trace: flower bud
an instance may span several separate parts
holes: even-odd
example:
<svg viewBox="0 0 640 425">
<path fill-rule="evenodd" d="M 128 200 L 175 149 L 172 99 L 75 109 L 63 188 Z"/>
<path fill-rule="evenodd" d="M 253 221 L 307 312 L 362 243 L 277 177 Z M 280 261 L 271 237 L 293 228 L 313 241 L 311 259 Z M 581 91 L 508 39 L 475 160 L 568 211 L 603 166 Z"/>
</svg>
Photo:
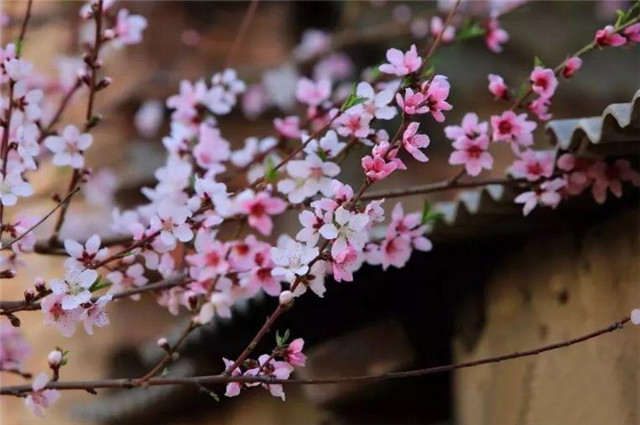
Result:
<svg viewBox="0 0 640 425">
<path fill-rule="evenodd" d="M 640 325 L 640 309 L 633 309 L 630 315 L 630 319 L 633 325 Z"/>
<path fill-rule="evenodd" d="M 168 351 L 170 350 L 170 346 L 167 339 L 163 337 L 157 340 L 157 343 L 158 347 L 162 348 L 163 350 Z"/>
<path fill-rule="evenodd" d="M 5 269 L 7 270 L 0 271 L 0 278 L 3 279 L 10 279 L 15 277 L 17 273 L 16 272 L 15 270 L 11 269 Z"/>
<path fill-rule="evenodd" d="M 294 297 L 292 292 L 288 290 L 284 290 L 279 296 L 279 301 L 281 305 L 286 305 L 290 304 Z"/>
<path fill-rule="evenodd" d="M 106 29 L 105 31 L 104 29 L 103 35 L 105 40 L 112 40 L 116 35 L 114 30 L 112 29 Z"/>
<path fill-rule="evenodd" d="M 55 350 L 50 352 L 47 359 L 48 359 L 49 366 L 53 369 L 57 369 L 60 365 L 62 360 L 63 355 L 61 351 L 57 350 Z"/>
<path fill-rule="evenodd" d="M 38 293 L 41 293 L 46 291 L 46 285 L 45 280 L 41 277 L 37 277 L 34 282 L 34 286 L 35 288 Z"/>
<path fill-rule="evenodd" d="M 24 298 L 27 303 L 31 303 L 34 299 L 36 295 L 34 289 L 28 288 L 30 289 L 28 289 L 24 291 Z"/>
</svg>

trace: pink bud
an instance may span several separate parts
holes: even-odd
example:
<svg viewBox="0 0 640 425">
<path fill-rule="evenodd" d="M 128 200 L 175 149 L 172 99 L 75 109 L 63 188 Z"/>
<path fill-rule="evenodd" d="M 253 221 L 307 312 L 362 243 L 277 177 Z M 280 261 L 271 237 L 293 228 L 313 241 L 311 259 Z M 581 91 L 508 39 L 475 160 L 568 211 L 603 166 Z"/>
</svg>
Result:
<svg viewBox="0 0 640 425">
<path fill-rule="evenodd" d="M 45 280 L 41 277 L 37 277 L 34 282 L 34 286 L 37 292 L 44 292 L 46 289 L 46 285 Z"/>
<path fill-rule="evenodd" d="M 62 352 L 58 350 L 55 350 L 50 352 L 47 359 L 48 359 L 49 366 L 54 369 L 59 367 L 62 360 Z"/>
<path fill-rule="evenodd" d="M 290 304 L 294 297 L 293 293 L 291 291 L 285 290 L 279 295 L 279 301 L 281 305 L 286 305 Z"/>
<path fill-rule="evenodd" d="M 112 29 L 106 29 L 103 33 L 104 39 L 107 40 L 112 40 L 116 35 L 114 30 Z"/>
<path fill-rule="evenodd" d="M 157 340 L 157 343 L 158 347 L 162 348 L 163 350 L 168 351 L 170 350 L 170 346 L 167 339 L 163 337 Z"/>
<path fill-rule="evenodd" d="M 640 325 L 640 309 L 635 309 L 631 311 L 630 317 L 632 324 L 636 325 L 636 326 Z"/>
</svg>

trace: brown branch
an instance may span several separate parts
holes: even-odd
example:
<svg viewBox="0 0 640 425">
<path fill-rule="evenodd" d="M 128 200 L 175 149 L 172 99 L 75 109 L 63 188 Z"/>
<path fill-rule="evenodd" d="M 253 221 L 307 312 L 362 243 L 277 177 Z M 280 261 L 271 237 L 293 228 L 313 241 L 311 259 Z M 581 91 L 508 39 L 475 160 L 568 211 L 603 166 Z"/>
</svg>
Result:
<svg viewBox="0 0 640 425">
<path fill-rule="evenodd" d="M 130 296 L 147 292 L 163 290 L 185 285 L 189 282 L 184 274 L 177 274 L 176 276 L 140 287 L 130 289 L 115 293 L 112 294 L 112 300 L 130 297 Z M 40 310 L 42 305 L 38 302 L 27 303 L 26 301 L 0 301 L 0 314 L 11 314 L 20 311 L 27 311 Z M 91 299 L 91 303 L 96 301 L 101 297 L 95 296 Z M 47 292 L 38 298 L 39 299 L 49 294 L 51 292 Z"/>
<path fill-rule="evenodd" d="M 529 182 L 524 178 L 501 178 L 497 179 L 489 179 L 476 181 L 462 182 L 452 179 L 420 186 L 411 187 L 406 189 L 394 189 L 387 191 L 383 191 L 372 193 L 368 195 L 363 195 L 360 199 L 364 201 L 374 200 L 386 198 L 393 198 L 423 194 L 456 189 L 472 188 L 493 185 L 500 185 L 509 186 L 522 184 Z"/>
<path fill-rule="evenodd" d="M 63 199 L 50 211 L 37 222 L 17 237 L 6 244 L 3 244 L 1 250 L 6 250 L 26 236 L 47 220 L 50 216 L 54 214 L 56 210 L 64 204 L 69 201 L 72 196 L 79 191 L 79 188 L 75 188 L 75 189 L 68 193 L 66 197 Z"/>
<path fill-rule="evenodd" d="M 104 12 L 103 7 L 103 0 L 99 0 L 94 8 L 95 30 L 95 40 L 89 56 L 86 60 L 88 66 L 90 70 L 88 83 L 89 91 L 86 116 L 86 121 L 84 127 L 85 132 L 89 131 L 96 123 L 94 116 L 94 103 L 97 90 L 97 75 L 100 65 L 98 61 L 103 39 L 102 26 Z M 54 230 L 49 240 L 53 242 L 58 240 L 59 234 L 65 219 L 70 203 L 66 202 L 62 207 L 58 216 Z M 81 182 L 81 174 L 79 170 L 74 169 L 69 186 L 68 192 L 71 192 Z"/>
<path fill-rule="evenodd" d="M 152 378 L 144 382 L 140 382 L 134 379 L 114 379 L 90 381 L 73 381 L 49 382 L 44 388 L 62 390 L 93 390 L 103 388 L 123 388 L 128 389 L 136 387 L 174 385 L 199 385 L 222 384 L 233 382 L 246 383 L 309 385 L 318 385 L 356 383 L 370 383 L 396 379 L 402 379 L 419 377 L 461 369 L 474 367 L 538 355 L 547 352 L 575 345 L 622 329 L 631 318 L 625 317 L 603 328 L 579 337 L 525 351 L 519 351 L 508 354 L 485 358 L 473 361 L 438 366 L 413 370 L 380 374 L 316 379 L 277 379 L 261 376 L 230 376 L 223 374 L 194 377 L 168 377 Z M 0 395 L 6 395 L 21 396 L 32 391 L 30 385 L 5 386 L 0 388 Z"/>
<path fill-rule="evenodd" d="M 26 9 L 20 32 L 18 39 L 18 45 L 21 46 L 24 41 L 26 34 L 27 27 L 31 16 L 32 3 L 33 1 L 32 0 L 28 0 Z"/>
<path fill-rule="evenodd" d="M 559 75 L 565 66 L 567 60 L 573 57 L 579 57 L 588 52 L 596 48 L 597 46 L 596 42 L 592 41 L 584 46 L 557 65 L 553 70 L 556 75 Z M 522 105 L 529 97 L 533 93 L 532 82 L 529 80 L 529 86 L 527 90 L 518 97 L 510 108 L 513 111 Z M 626 23 L 616 28 L 612 33 L 619 33 L 630 26 L 640 21 L 640 16 L 638 16 L 630 20 Z"/>
<path fill-rule="evenodd" d="M 243 38 L 257 10 L 259 4 L 259 0 L 252 0 L 244 16 L 243 20 L 228 51 L 225 60 L 224 65 L 225 69 L 230 67 L 235 53 L 240 46 Z"/>
</svg>

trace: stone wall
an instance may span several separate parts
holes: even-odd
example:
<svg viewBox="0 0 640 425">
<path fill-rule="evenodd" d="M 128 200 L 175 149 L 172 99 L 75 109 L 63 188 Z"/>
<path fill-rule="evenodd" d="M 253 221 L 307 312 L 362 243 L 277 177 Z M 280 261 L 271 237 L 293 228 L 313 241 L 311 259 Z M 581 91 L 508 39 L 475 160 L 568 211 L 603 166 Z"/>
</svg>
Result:
<svg viewBox="0 0 640 425">
<path fill-rule="evenodd" d="M 596 225 L 582 234 L 565 234 L 531 241 L 496 270 L 486 287 L 485 325 L 477 342 L 470 352 L 464 349 L 461 339 L 454 340 L 454 356 L 458 362 L 524 350 L 589 333 L 621 318 L 640 304 L 640 255 L 638 210 L 633 210 Z M 628 326 L 623 330 L 574 346 L 532 357 L 459 371 L 454 375 L 456 424 L 464 425 L 496 424 L 577 425 L 640 424 L 640 335 L 637 328 Z"/>
</svg>

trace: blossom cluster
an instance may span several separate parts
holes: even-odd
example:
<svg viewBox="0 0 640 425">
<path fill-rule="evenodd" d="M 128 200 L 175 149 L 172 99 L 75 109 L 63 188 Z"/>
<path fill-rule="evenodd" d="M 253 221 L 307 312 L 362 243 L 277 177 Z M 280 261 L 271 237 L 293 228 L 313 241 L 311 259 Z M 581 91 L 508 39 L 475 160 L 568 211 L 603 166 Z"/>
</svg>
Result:
<svg viewBox="0 0 640 425">
<path fill-rule="evenodd" d="M 109 324 L 108 307 L 118 300 L 138 300 L 148 287 L 170 314 L 188 313 L 193 328 L 232 316 L 234 305 L 261 292 L 278 299 L 280 309 L 286 309 L 307 292 L 323 298 L 330 280 L 349 283 L 364 264 L 387 268 L 405 266 L 414 251 L 431 251 L 432 243 L 426 236 L 429 224 L 422 211 L 407 213 L 399 202 L 385 215 L 385 197 L 365 197 L 365 191 L 393 174 L 429 160 L 426 151 L 431 142 L 425 122 L 444 123 L 453 107 L 449 99 L 452 86 L 447 76 L 428 67 L 430 56 L 414 43 L 404 50 L 388 48 L 383 62 L 354 83 L 344 84 L 353 75 L 353 64 L 343 55 L 331 51 L 331 36 L 315 30 L 306 32 L 293 54 L 298 62 L 319 58 L 309 76 L 299 76 L 298 70 L 280 69 L 266 74 L 262 85 L 247 86 L 233 69 L 224 69 L 205 79 L 179 82 L 178 92 L 165 101 L 170 112 L 170 133 L 161 140 L 167 154 L 165 163 L 155 171 L 155 184 L 140 189 L 147 202 L 127 210 L 113 209 L 110 231 L 121 238 L 113 242 L 96 233 L 82 242 L 71 236 L 61 241 L 65 256 L 63 276 L 46 280 L 38 278 L 24 294 L 28 304 L 38 301 L 45 323 L 70 338 L 80 323 L 88 335 Z M 109 77 L 97 78 L 102 65 L 99 46 L 109 43 L 116 48 L 141 42 L 147 20 L 124 9 L 114 10 L 113 1 L 91 1 L 80 9 L 81 18 L 103 30 L 88 42 L 83 59 L 65 59 L 52 96 L 45 96 L 43 83 L 13 43 L 0 50 L 0 82 L 10 94 L 0 102 L 3 165 L 0 172 L 0 203 L 8 208 L 34 192 L 28 177 L 48 155 L 53 165 L 72 169 L 72 186 L 84 184 L 87 199 L 109 205 L 99 194 L 114 186 L 113 175 L 92 172 L 86 165 L 86 151 L 96 144 L 90 130 L 100 121 L 93 113 L 84 125 L 68 124 L 58 127 L 60 115 L 50 97 L 65 99 L 86 86 L 91 97 L 111 84 Z M 495 166 L 490 147 L 507 144 L 515 158 L 507 172 L 525 188 L 515 200 L 527 216 L 537 205 L 556 207 L 562 200 L 591 188 L 595 201 L 603 203 L 609 191 L 620 198 L 624 180 L 640 187 L 640 176 L 623 158 L 612 163 L 578 157 L 567 151 L 560 154 L 533 150 L 535 128 L 550 117 L 548 110 L 561 79 L 574 77 L 582 62 L 576 55 L 555 69 L 538 64 L 531 70 L 528 93 L 516 96 L 499 75 L 489 75 L 489 90 L 496 99 L 514 103 L 508 108 L 484 121 L 474 112 L 466 113 L 460 125 L 447 125 L 443 131 L 453 145 L 449 164 L 464 167 L 463 173 L 472 178 Z M 302 338 L 287 343 L 281 339 L 272 353 L 236 362 L 224 358 L 225 372 L 232 377 L 261 378 L 262 382 L 229 382 L 225 394 L 231 398 L 250 386 L 263 385 L 274 397 L 285 398 L 281 383 L 268 383 L 268 379 L 287 380 L 295 367 L 305 366 Z M 247 137 L 237 149 L 219 123 L 239 106 L 252 118 L 274 105 L 286 113 L 273 120 L 272 136 Z M 11 222 L 3 221 L 0 229 L 13 239 L 10 255 L 1 257 L 1 276 L 14 277 L 25 253 L 34 252 L 37 241 L 31 230 L 39 221 L 18 214 Z M 464 28 L 438 16 L 421 26 L 413 19 L 412 33 L 422 33 L 434 47 L 453 42 Z M 18 335 L 2 327 L 1 368 L 20 370 L 27 349 Z M 39 415 L 59 398 L 59 391 L 46 388 L 49 378 L 38 374 L 25 401 Z M 495 6 L 479 28 L 490 51 L 499 52 L 509 36 L 497 23 L 501 7 Z M 147 103 L 134 120 L 144 135 L 150 138 L 160 126 L 163 104 Z M 596 36 L 597 46 L 617 46 L 638 41 L 638 25 L 619 30 L 600 30 Z M 343 160 L 356 150 L 365 152 L 359 159 L 360 185 L 348 184 L 343 176 Z M 282 216 L 292 213 L 300 226 L 286 233 L 276 224 Z M 55 381 L 66 354 L 57 350 L 48 357 Z M 395 20 L 412 19 L 402 10 L 395 10 Z M 154 288 L 158 277 L 175 284 Z M 173 350 L 164 339 L 162 345 L 171 356 Z M 395 132 L 388 133 L 389 124 L 397 124 Z"/>
</svg>

